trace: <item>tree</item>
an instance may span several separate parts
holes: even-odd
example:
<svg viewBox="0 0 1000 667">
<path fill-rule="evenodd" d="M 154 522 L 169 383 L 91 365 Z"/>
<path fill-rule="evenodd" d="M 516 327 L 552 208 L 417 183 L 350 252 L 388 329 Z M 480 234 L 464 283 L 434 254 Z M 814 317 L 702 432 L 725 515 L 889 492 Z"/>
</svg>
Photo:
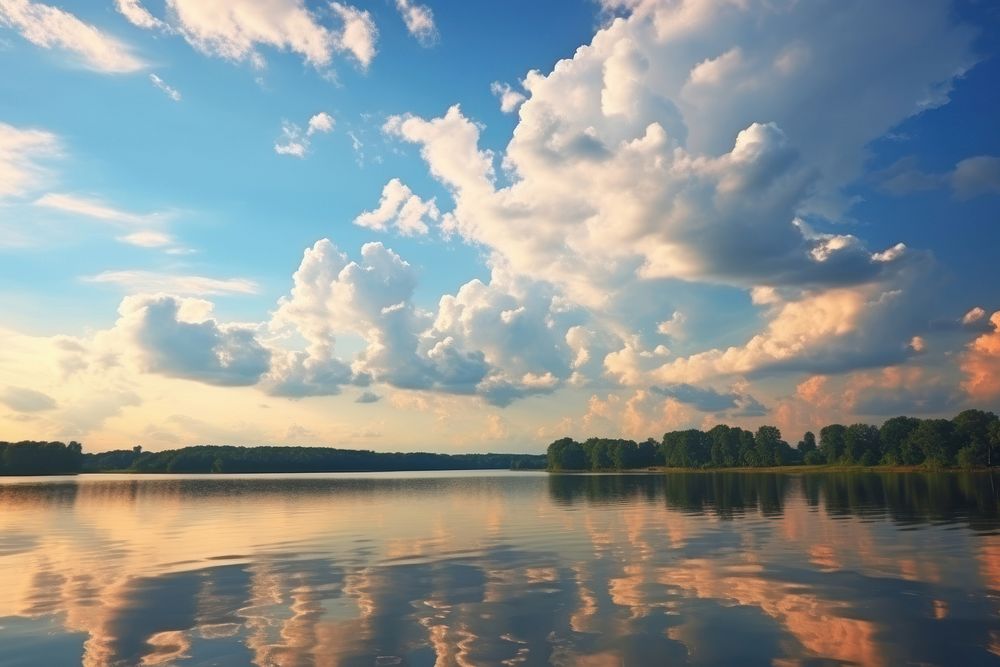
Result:
<svg viewBox="0 0 1000 667">
<path fill-rule="evenodd" d="M 847 428 L 844 435 L 844 461 L 848 463 L 859 463 L 865 465 L 873 465 L 878 462 L 881 457 L 879 438 L 879 430 L 874 426 L 861 423 L 856 423 Z"/>
<path fill-rule="evenodd" d="M 712 466 L 719 467 L 730 467 L 739 464 L 740 444 L 740 429 L 721 424 L 714 427 L 706 433 L 709 443 L 710 450 L 709 455 L 709 461 Z"/>
<path fill-rule="evenodd" d="M 919 425 L 921 420 L 912 417 L 898 416 L 885 421 L 878 432 L 882 450 L 882 463 L 893 465 L 901 463 L 916 464 L 922 460 L 922 453 L 914 452 L 911 448 L 904 450 L 904 445 L 911 434 Z"/>
<path fill-rule="evenodd" d="M 630 469 L 637 467 L 639 459 L 638 452 L 638 447 L 634 441 L 626 440 L 618 440 L 613 443 L 611 448 L 612 456 L 611 456 L 614 467 L 619 470 Z"/>
<path fill-rule="evenodd" d="M 739 461 L 741 465 L 754 466 L 763 465 L 758 462 L 758 457 L 753 433 L 747 430 L 739 429 L 740 450 Z"/>
<path fill-rule="evenodd" d="M 637 463 L 637 467 L 649 467 L 663 462 L 658 461 L 659 445 L 652 437 L 638 445 Z"/>
<path fill-rule="evenodd" d="M 922 452 L 924 464 L 934 468 L 948 465 L 953 462 L 956 451 L 956 428 L 952 421 L 942 419 L 923 420 L 910 436 L 907 441 L 908 444 Z"/>
<path fill-rule="evenodd" d="M 780 430 L 773 426 L 765 425 L 758 428 L 754 438 L 758 464 L 760 466 L 777 465 L 782 465 L 781 448 L 782 443 Z"/>
<path fill-rule="evenodd" d="M 567 437 L 558 440 L 549 445 L 547 455 L 548 466 L 550 470 L 584 470 L 587 466 L 587 461 L 582 447 L 571 438 Z"/>
<path fill-rule="evenodd" d="M 992 466 L 993 454 L 994 449 L 1000 446 L 1000 420 L 996 420 L 990 427 L 989 436 L 988 460 L 987 465 Z"/>
<path fill-rule="evenodd" d="M 972 450 L 965 455 L 972 458 L 972 465 L 982 464 L 991 465 L 992 459 L 991 432 L 992 426 L 998 419 L 996 414 L 975 409 L 969 409 L 961 412 L 953 418 L 958 445 L 962 447 L 968 447 Z"/>
<path fill-rule="evenodd" d="M 797 448 L 804 458 L 809 452 L 815 451 L 817 447 L 815 435 L 810 431 L 806 431 L 802 440 L 799 441 Z"/>
<path fill-rule="evenodd" d="M 606 470 L 612 467 L 613 463 L 609 449 L 609 443 L 606 439 L 591 438 L 584 442 L 583 446 L 591 470 Z"/>
<path fill-rule="evenodd" d="M 823 427 L 820 431 L 820 436 L 819 449 L 823 453 L 826 460 L 830 463 L 840 462 L 844 453 L 844 441 L 847 428 L 840 424 L 833 424 Z"/>
</svg>

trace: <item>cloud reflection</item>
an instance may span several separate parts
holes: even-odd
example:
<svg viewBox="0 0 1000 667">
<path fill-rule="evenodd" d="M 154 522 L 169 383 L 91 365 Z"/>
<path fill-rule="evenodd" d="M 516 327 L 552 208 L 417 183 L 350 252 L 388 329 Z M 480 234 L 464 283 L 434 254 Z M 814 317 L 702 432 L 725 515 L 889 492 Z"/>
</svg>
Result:
<svg viewBox="0 0 1000 667">
<path fill-rule="evenodd" d="M 722 664 L 739 658 L 746 664 L 794 663 L 814 659 L 873 665 L 907 662 L 981 662 L 997 650 L 995 594 L 1000 588 L 997 498 L 987 476 L 685 474 L 678 476 L 507 475 L 501 476 L 138 479 L 82 478 L 74 482 L 0 484 L 0 536 L 0 627 L 21 618 L 40 662 L 57 662 L 47 639 L 53 620 L 67 638 L 81 637 L 76 660 L 86 665 L 181 665 L 218 656 L 261 666 L 412 664 L 456 665 L 519 664 Z"/>
</svg>

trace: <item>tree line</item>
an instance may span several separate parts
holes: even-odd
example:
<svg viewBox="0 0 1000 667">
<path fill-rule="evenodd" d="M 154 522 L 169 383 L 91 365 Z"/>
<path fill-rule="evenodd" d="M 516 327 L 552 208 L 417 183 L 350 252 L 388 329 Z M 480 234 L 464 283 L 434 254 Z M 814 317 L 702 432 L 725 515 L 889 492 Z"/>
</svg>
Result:
<svg viewBox="0 0 1000 667">
<path fill-rule="evenodd" d="M 546 451 L 547 469 L 555 471 L 594 471 L 632 469 L 662 466 L 681 468 L 765 467 L 803 464 L 884 465 L 921 465 L 931 468 L 956 466 L 967 468 L 994 465 L 1000 448 L 1000 420 L 993 412 L 971 409 L 960 413 L 952 419 L 922 419 L 903 416 L 891 418 L 879 426 L 864 423 L 827 425 L 820 429 L 818 440 L 814 433 L 807 431 L 795 447 L 784 441 L 778 427 L 767 425 L 759 427 L 756 432 L 721 424 L 707 431 L 692 429 L 667 432 L 659 442 L 651 438 L 643 442 L 620 439 L 592 438 L 579 442 L 567 437 L 551 443 Z"/>
<path fill-rule="evenodd" d="M 83 460 L 82 445 L 74 441 L 67 444 L 60 442 L 32 441 L 0 442 L 0 475 L 36 475 L 59 474 L 75 474 L 81 470 Z"/>
<path fill-rule="evenodd" d="M 547 463 L 544 455 L 528 455 L 491 453 L 481 454 L 446 454 L 419 452 L 392 453 L 319 447 L 269 446 L 194 446 L 156 452 L 144 451 L 141 446 L 98 453 L 83 453 L 80 443 L 42 442 L 25 442 L 15 443 L 0 442 L 0 475 L 28 475 L 71 474 L 82 472 L 198 473 L 272 473 L 315 472 L 410 471 L 483 469 L 543 469 Z"/>
</svg>

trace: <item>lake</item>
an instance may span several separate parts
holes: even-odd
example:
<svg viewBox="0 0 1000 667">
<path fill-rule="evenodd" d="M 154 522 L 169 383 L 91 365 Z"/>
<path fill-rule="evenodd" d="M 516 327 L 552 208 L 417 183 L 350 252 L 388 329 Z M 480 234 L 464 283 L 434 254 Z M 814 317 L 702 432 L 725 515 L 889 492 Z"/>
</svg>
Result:
<svg viewBox="0 0 1000 667">
<path fill-rule="evenodd" d="M 1000 478 L 988 474 L 918 473 L 548 475 L 544 473 L 478 472 L 216 476 L 85 475 L 74 477 L 0 479 L 0 665 L 586 665 L 1000 664 Z"/>
</svg>

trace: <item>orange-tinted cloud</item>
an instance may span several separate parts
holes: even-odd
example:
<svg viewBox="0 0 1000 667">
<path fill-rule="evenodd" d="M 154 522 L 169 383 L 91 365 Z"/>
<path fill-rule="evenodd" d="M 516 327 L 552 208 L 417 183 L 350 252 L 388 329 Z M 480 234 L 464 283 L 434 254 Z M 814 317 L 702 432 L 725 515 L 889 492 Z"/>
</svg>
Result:
<svg viewBox="0 0 1000 667">
<path fill-rule="evenodd" d="M 961 367 L 966 376 L 965 380 L 962 384 L 963 389 L 974 399 L 989 399 L 1000 396 L 1000 311 L 993 313 L 990 320 L 995 330 L 983 334 L 974 340 L 968 347 L 961 361 Z"/>
</svg>

